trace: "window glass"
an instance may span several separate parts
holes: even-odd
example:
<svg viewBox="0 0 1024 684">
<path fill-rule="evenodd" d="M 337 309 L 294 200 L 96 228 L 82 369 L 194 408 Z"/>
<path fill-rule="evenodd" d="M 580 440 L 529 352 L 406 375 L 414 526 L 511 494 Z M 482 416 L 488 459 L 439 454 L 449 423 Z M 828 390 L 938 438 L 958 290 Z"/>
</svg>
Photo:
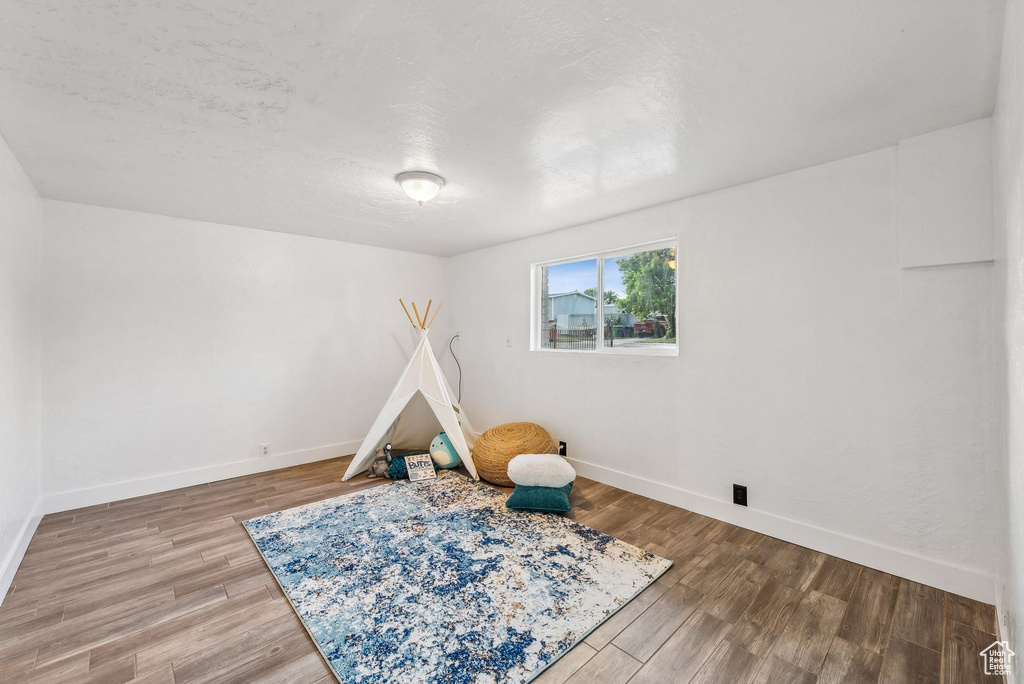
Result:
<svg viewBox="0 0 1024 684">
<path fill-rule="evenodd" d="M 590 350 L 595 349 L 597 336 L 596 324 L 597 312 L 595 293 L 597 289 L 597 259 L 590 259 L 581 261 L 541 267 L 541 347 L 548 348 Z"/>
<path fill-rule="evenodd" d="M 674 348 L 676 343 L 676 278 L 674 248 L 638 252 L 628 255 L 604 260 L 604 321 L 605 325 L 604 346 L 614 348 L 644 347 L 649 348 Z"/>
</svg>

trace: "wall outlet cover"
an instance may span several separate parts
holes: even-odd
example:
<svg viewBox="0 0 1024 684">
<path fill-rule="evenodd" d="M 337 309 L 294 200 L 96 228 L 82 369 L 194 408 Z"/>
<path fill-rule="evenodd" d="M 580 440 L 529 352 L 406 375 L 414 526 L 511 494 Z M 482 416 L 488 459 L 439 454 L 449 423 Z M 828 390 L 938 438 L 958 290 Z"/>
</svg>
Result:
<svg viewBox="0 0 1024 684">
<path fill-rule="evenodd" d="M 745 485 L 733 484 L 733 503 L 742 506 L 747 506 L 748 499 L 747 498 L 747 488 Z"/>
<path fill-rule="evenodd" d="M 567 443 L 564 441 L 559 441 L 558 446 L 558 454 L 564 457 L 567 457 Z"/>
<path fill-rule="evenodd" d="M 269 443 L 261 444 L 259 456 L 262 458 L 268 457 L 270 456 L 271 444 Z"/>
</svg>

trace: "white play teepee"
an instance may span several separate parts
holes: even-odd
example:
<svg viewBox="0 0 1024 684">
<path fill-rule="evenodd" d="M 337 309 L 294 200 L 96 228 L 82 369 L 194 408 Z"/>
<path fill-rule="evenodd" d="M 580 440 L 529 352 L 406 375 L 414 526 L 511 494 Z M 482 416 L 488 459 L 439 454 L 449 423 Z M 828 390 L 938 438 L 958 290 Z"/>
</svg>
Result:
<svg viewBox="0 0 1024 684">
<path fill-rule="evenodd" d="M 416 317 L 415 323 L 401 299 L 403 309 L 414 327 L 419 331 L 419 339 L 411 357 L 387 401 L 355 455 L 343 478 L 347 480 L 365 469 L 388 441 L 396 448 L 425 448 L 441 429 L 445 432 L 471 475 L 480 480 L 470 454 L 476 435 L 443 374 L 435 357 L 428 339 L 429 329 L 441 307 L 437 307 L 433 318 L 427 323 L 432 301 L 428 301 L 428 305 L 421 320 L 416 304 L 412 304 Z"/>
</svg>

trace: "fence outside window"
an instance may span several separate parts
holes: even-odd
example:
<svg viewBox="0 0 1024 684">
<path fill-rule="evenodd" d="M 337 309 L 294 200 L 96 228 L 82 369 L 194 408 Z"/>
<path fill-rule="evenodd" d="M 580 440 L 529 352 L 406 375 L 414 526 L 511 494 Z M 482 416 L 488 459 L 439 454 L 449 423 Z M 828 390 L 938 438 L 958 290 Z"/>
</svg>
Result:
<svg viewBox="0 0 1024 684">
<path fill-rule="evenodd" d="M 596 349 L 597 333 L 595 326 L 558 326 L 554 322 L 548 326 L 547 348 L 558 349 L 589 350 Z M 632 327 L 619 325 L 606 324 L 604 334 L 604 347 L 614 347 L 616 340 L 634 338 L 634 331 Z"/>
</svg>

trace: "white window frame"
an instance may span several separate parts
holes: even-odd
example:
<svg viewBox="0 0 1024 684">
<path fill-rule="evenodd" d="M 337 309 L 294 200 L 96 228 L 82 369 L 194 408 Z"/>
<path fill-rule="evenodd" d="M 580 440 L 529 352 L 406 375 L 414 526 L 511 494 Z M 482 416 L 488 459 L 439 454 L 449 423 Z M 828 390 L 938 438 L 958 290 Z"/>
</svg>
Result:
<svg viewBox="0 0 1024 684">
<path fill-rule="evenodd" d="M 603 303 L 604 281 L 604 260 L 642 252 L 669 248 L 676 250 L 676 278 L 675 317 L 677 329 L 679 325 L 679 276 L 678 241 L 675 237 L 637 244 L 625 247 L 539 262 L 531 264 L 531 330 L 530 350 L 536 352 L 563 354 L 578 354 L 602 356 L 620 356 L 624 355 L 645 356 L 679 356 L 679 333 L 676 329 L 676 342 L 671 349 L 663 348 L 649 348 L 641 346 L 625 347 L 604 347 Z M 591 260 L 596 258 L 597 268 L 597 285 L 598 299 L 597 318 L 601 323 L 596 325 L 596 348 L 592 350 L 550 348 L 542 346 L 542 336 L 545 330 L 540 321 L 540 298 L 542 287 L 542 268 L 581 261 Z"/>
</svg>

